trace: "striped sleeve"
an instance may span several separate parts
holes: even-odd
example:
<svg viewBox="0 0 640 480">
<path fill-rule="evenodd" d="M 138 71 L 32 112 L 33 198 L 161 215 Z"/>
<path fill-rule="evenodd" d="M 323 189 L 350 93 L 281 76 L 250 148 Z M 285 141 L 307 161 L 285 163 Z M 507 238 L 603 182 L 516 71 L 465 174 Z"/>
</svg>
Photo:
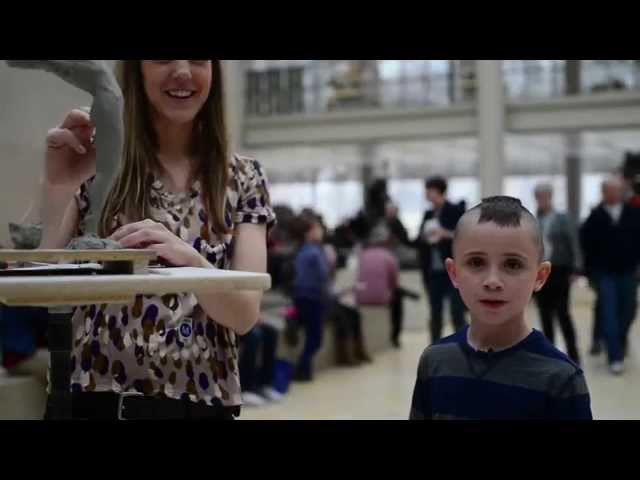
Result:
<svg viewBox="0 0 640 480">
<path fill-rule="evenodd" d="M 551 402 L 551 419 L 558 420 L 593 420 L 590 402 L 590 397 L 583 371 L 577 370 L 567 381 L 557 396 L 554 396 Z"/>
<path fill-rule="evenodd" d="M 427 355 L 425 350 L 421 357 L 418 368 L 416 382 L 414 387 L 410 411 L 409 420 L 422 420 L 431 419 L 431 410 L 429 388 L 429 382 L 427 376 Z"/>
</svg>

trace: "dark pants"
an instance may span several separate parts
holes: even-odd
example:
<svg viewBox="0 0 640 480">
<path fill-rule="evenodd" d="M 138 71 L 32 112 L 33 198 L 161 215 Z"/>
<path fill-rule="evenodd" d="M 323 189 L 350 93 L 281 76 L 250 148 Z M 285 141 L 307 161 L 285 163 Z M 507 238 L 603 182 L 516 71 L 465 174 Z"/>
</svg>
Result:
<svg viewBox="0 0 640 480">
<path fill-rule="evenodd" d="M 544 334 L 553 344 L 555 339 L 554 330 L 554 318 L 557 318 L 567 347 L 567 354 L 574 362 L 579 363 L 579 356 L 576 344 L 576 336 L 574 327 L 569 310 L 570 300 L 570 281 L 571 271 L 568 267 L 554 266 L 548 279 L 542 290 L 535 295 Z"/>
<path fill-rule="evenodd" d="M 636 317 L 638 306 L 638 287 L 639 279 L 636 273 L 633 276 L 633 284 L 632 288 L 633 292 L 631 309 L 629 321 L 623 333 L 623 344 L 624 352 L 626 355 L 626 347 L 628 343 L 629 333 L 632 325 Z"/>
<path fill-rule="evenodd" d="M 600 316 L 602 333 L 607 346 L 609 363 L 620 361 L 624 358 L 624 348 L 636 308 L 636 298 L 637 282 L 633 273 L 619 273 L 597 272 L 592 276 L 596 287 L 600 306 Z"/>
<path fill-rule="evenodd" d="M 361 313 L 356 309 L 343 304 L 337 301 L 333 302 L 330 318 L 335 322 L 335 331 L 337 340 L 360 339 L 362 335 L 361 328 Z"/>
<path fill-rule="evenodd" d="M 403 318 L 404 314 L 403 302 L 404 296 L 401 289 L 398 288 L 394 290 L 390 305 L 390 312 L 392 327 L 391 339 L 393 344 L 397 345 L 399 341 L 399 337 L 402 329 Z"/>
<path fill-rule="evenodd" d="M 257 392 L 261 389 L 272 385 L 275 359 L 276 354 L 278 333 L 273 327 L 263 324 L 259 324 L 240 339 L 240 354 L 239 363 L 240 379 L 243 392 Z"/>
<path fill-rule="evenodd" d="M 453 325 L 456 332 L 463 328 L 466 324 L 465 319 L 465 306 L 458 291 L 453 285 L 447 273 L 445 272 L 437 272 L 427 273 L 423 272 L 423 279 L 429 299 L 431 315 L 430 327 L 432 344 L 441 339 L 443 324 L 443 307 L 445 298 L 449 297 L 451 317 Z"/>
<path fill-rule="evenodd" d="M 394 345 L 399 345 L 399 339 L 403 324 L 404 312 L 404 300 L 406 296 L 414 300 L 418 300 L 419 296 L 417 293 L 402 287 L 397 287 L 394 292 L 389 306 L 392 326 L 391 340 Z"/>
<path fill-rule="evenodd" d="M 0 304 L 0 349 L 4 354 L 3 362 L 5 367 L 11 368 L 21 361 L 33 355 L 38 347 L 46 345 L 46 336 L 48 320 L 48 309 L 38 307 L 10 307 Z"/>
<path fill-rule="evenodd" d="M 592 345 L 597 345 L 603 340 L 601 312 L 601 303 L 596 289 L 596 298 L 593 309 L 593 317 L 592 340 Z"/>
<path fill-rule="evenodd" d="M 321 300 L 304 298 L 293 299 L 299 314 L 300 320 L 304 327 L 305 331 L 305 342 L 303 350 L 297 366 L 299 373 L 310 376 L 312 372 L 312 360 L 314 355 L 320 348 L 322 343 L 324 323 L 325 303 Z"/>
</svg>

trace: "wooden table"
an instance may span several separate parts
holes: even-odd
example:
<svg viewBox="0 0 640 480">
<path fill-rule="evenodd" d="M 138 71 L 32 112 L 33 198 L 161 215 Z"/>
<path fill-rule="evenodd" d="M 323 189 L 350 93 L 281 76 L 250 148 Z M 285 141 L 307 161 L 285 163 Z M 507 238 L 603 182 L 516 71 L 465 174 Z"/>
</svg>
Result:
<svg viewBox="0 0 640 480">
<path fill-rule="evenodd" d="M 174 268 L 159 268 L 149 267 L 147 273 L 138 274 L 88 275 L 61 275 L 6 277 L 0 277 L 0 302 L 7 305 L 36 306 L 81 305 L 111 303 L 132 303 L 136 294 L 145 294 L 162 295 L 170 293 L 190 292 L 198 294 L 217 291 L 250 290 L 266 290 L 270 288 L 271 280 L 269 275 L 249 272 L 186 267 Z"/>
<path fill-rule="evenodd" d="M 64 265 L 56 265 L 43 276 L 40 272 L 18 276 L 8 276 L 10 272 L 0 270 L 0 303 L 13 306 L 51 306 L 48 332 L 51 357 L 50 393 L 48 403 L 48 409 L 54 419 L 71 419 L 70 358 L 72 339 L 71 318 L 73 314 L 73 306 L 93 304 L 112 303 L 131 304 L 138 294 L 164 295 L 170 293 L 209 293 L 219 291 L 250 290 L 268 290 L 272 284 L 269 274 L 224 270 L 184 267 L 177 268 L 147 267 L 148 263 L 156 257 L 153 252 L 137 250 L 96 251 L 40 250 L 28 251 L 0 250 L 0 261 L 14 262 L 79 261 L 98 261 L 110 269 L 108 273 L 73 275 L 56 275 L 56 269 L 64 268 Z"/>
</svg>

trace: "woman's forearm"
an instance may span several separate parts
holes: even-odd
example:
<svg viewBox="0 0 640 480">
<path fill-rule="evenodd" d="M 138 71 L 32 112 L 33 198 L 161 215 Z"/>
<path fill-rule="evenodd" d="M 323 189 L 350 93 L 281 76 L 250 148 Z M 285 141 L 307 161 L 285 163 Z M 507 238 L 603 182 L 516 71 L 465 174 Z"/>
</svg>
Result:
<svg viewBox="0 0 640 480">
<path fill-rule="evenodd" d="M 202 294 L 196 295 L 199 304 L 209 317 L 213 319 L 218 323 L 242 335 L 250 331 L 258 321 L 260 310 L 260 304 L 262 297 L 262 291 L 224 291 L 220 292 L 213 292 L 209 294 Z M 203 258 L 202 268 L 216 268 Z"/>
<path fill-rule="evenodd" d="M 43 234 L 40 248 L 64 248 L 68 243 L 72 236 L 77 225 L 78 213 L 74 201 L 75 188 L 54 186 L 43 180 L 38 191 L 37 204 L 33 206 L 34 211 L 39 213 L 38 223 L 42 223 L 43 227 Z"/>
<path fill-rule="evenodd" d="M 262 292 L 258 291 L 229 291 L 225 292 L 218 292 L 205 295 L 196 295 L 200 305 L 210 318 L 241 335 L 243 335 L 250 331 L 258 321 L 260 312 L 259 308 L 262 296 Z"/>
<path fill-rule="evenodd" d="M 230 291 L 226 292 L 214 292 L 210 294 L 197 296 L 198 301 L 207 314 L 217 322 L 240 334 L 244 334 L 251 330 L 259 320 L 262 291 Z M 266 225 L 258 225 L 240 224 L 237 229 L 237 234 L 235 238 L 234 252 L 231 264 L 231 268 L 238 271 L 257 272 L 267 272 L 266 231 Z M 199 256 L 195 266 L 206 268 L 215 268 L 203 256 Z"/>
</svg>

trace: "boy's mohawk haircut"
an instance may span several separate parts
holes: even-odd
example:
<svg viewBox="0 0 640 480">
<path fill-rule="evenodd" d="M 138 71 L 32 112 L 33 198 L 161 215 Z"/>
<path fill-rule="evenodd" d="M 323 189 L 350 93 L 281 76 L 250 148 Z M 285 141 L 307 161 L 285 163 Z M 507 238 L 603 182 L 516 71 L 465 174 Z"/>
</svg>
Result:
<svg viewBox="0 0 640 480">
<path fill-rule="evenodd" d="M 542 260 L 544 256 L 544 245 L 538 221 L 534 215 L 526 208 L 518 198 L 500 195 L 484 198 L 480 203 L 469 210 L 463 215 L 463 218 L 476 212 L 479 211 L 478 224 L 487 223 L 491 222 L 501 227 L 511 227 L 516 228 L 520 227 L 523 221 L 531 225 L 532 229 L 532 233 L 539 252 L 539 259 Z M 461 223 L 463 219 L 461 218 L 454 232 L 453 241 L 457 241 Z"/>
<path fill-rule="evenodd" d="M 524 214 L 533 217 L 529 211 L 524 207 L 519 199 L 508 196 L 492 196 L 483 199 L 479 206 L 480 212 L 478 223 L 492 222 L 503 227 L 519 227 Z"/>
</svg>

